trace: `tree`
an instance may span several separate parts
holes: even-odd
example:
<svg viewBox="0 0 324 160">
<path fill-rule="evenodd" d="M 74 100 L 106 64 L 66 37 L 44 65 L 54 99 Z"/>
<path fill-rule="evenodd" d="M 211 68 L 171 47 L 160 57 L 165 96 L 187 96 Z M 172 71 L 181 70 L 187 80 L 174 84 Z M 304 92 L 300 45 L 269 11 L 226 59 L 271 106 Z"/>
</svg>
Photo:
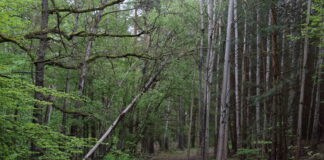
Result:
<svg viewBox="0 0 324 160">
<path fill-rule="evenodd" d="M 219 134 L 218 140 L 217 155 L 217 159 L 219 160 L 223 160 L 227 159 L 227 153 L 228 123 L 229 108 L 230 86 L 230 57 L 231 37 L 231 28 L 233 20 L 233 14 L 234 2 L 233 0 L 229 0 L 228 11 L 227 23 L 225 53 L 224 63 L 223 76 L 222 88 L 221 97 L 221 106 Z"/>
</svg>

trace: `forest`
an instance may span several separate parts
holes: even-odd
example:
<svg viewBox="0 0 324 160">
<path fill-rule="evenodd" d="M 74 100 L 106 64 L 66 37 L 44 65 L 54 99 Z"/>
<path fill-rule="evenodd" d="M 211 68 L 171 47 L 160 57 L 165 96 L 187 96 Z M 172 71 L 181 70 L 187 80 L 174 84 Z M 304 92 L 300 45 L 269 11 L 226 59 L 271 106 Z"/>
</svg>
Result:
<svg viewBox="0 0 324 160">
<path fill-rule="evenodd" d="M 324 85 L 323 81 L 324 65 L 324 0 L 319 0 L 0 0 L 0 160 L 213 160 L 324 160 Z"/>
</svg>

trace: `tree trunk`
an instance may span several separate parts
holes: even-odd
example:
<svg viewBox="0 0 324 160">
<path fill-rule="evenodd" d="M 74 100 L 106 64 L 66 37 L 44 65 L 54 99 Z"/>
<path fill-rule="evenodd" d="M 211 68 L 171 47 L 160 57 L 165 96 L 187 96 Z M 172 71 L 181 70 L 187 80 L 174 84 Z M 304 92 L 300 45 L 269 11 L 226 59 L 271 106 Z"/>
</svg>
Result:
<svg viewBox="0 0 324 160">
<path fill-rule="evenodd" d="M 321 54 L 323 54 L 324 52 L 324 47 L 321 47 L 320 50 L 320 52 L 318 56 L 317 73 L 317 78 L 316 87 L 317 85 L 316 94 L 315 106 L 314 115 L 313 124 L 312 128 L 311 141 L 314 146 L 318 141 L 319 139 L 318 129 L 319 125 L 320 110 L 321 100 L 321 85 L 320 80 L 321 82 L 322 67 L 323 63 L 323 59 Z"/>
<path fill-rule="evenodd" d="M 228 104 L 230 95 L 230 62 L 231 42 L 231 28 L 233 20 L 233 14 L 234 2 L 233 0 L 229 0 L 228 10 L 227 25 L 226 38 L 225 53 L 224 62 L 223 75 L 223 79 L 221 97 L 221 117 L 219 129 L 218 145 L 217 152 L 217 160 L 226 160 L 227 158 L 227 152 L 228 122 L 229 108 Z"/>
<path fill-rule="evenodd" d="M 46 112 L 43 124 L 48 125 L 51 119 L 51 115 L 52 115 L 53 108 L 52 104 L 48 105 L 46 108 Z M 56 98 L 52 95 L 49 95 L 46 99 L 47 102 L 54 103 L 55 99 Z M 56 87 L 52 85 L 48 88 L 55 90 L 56 90 Z"/>
<path fill-rule="evenodd" d="M 256 70 L 256 139 L 257 141 L 260 140 L 260 135 L 261 131 L 260 124 L 261 123 L 260 118 L 260 100 L 259 102 L 260 96 L 260 76 L 261 58 L 261 43 L 260 26 L 260 12 L 258 7 L 257 10 L 257 26 L 256 49 Z"/>
<path fill-rule="evenodd" d="M 80 95 L 82 95 L 84 91 L 85 76 L 86 76 L 88 68 L 88 64 L 87 62 L 91 55 L 92 51 L 93 44 L 94 42 L 94 38 L 90 38 L 87 43 L 86 48 L 86 53 L 81 67 L 80 72 L 78 84 L 78 90 Z M 95 21 L 92 28 L 90 30 L 91 33 L 96 33 L 100 21 L 103 13 L 103 10 L 100 10 L 97 14 Z M 78 129 L 82 128 L 75 123 L 71 125 L 71 135 L 74 136 L 78 136 L 82 135 L 81 131 Z M 81 106 L 81 102 L 79 101 L 77 101 L 75 105 L 75 108 L 80 108 Z M 74 116 L 75 120 L 79 118 Z"/>
<path fill-rule="evenodd" d="M 195 71 L 193 71 L 192 86 L 192 90 L 191 101 L 189 113 L 189 127 L 187 139 L 187 156 L 189 159 L 190 155 L 190 152 L 192 132 L 193 116 L 193 110 L 195 103 L 194 105 L 195 91 Z"/>
<path fill-rule="evenodd" d="M 44 38 L 41 39 L 39 44 L 39 48 L 36 54 L 37 56 L 37 61 L 35 64 L 36 69 L 35 78 L 35 86 L 40 87 L 44 87 L 44 83 L 45 65 L 45 61 L 44 63 L 46 51 L 48 44 L 47 34 L 43 34 Z M 49 16 L 48 9 L 49 11 L 48 4 L 48 0 L 42 0 L 41 25 L 41 30 L 46 30 L 48 27 L 48 20 Z M 42 122 L 42 107 L 39 103 L 35 103 L 34 108 L 33 114 L 33 118 L 32 122 L 34 123 L 41 124 Z M 39 155 L 39 148 L 35 146 L 35 145 L 32 141 L 31 146 L 31 151 L 35 153 L 31 158 L 36 160 Z M 40 92 L 35 92 L 35 99 L 39 101 L 44 101 L 45 99 L 44 95 Z"/>
<path fill-rule="evenodd" d="M 200 153 L 201 159 L 203 156 L 203 148 L 204 150 L 203 143 L 203 135 L 204 127 L 203 129 L 204 123 L 204 116 L 205 112 L 203 98 L 203 66 L 204 48 L 204 41 L 205 29 L 204 20 L 205 4 L 205 0 L 200 0 L 200 45 L 199 64 L 199 84 L 198 88 L 199 92 L 199 108 L 200 112 L 199 116 L 200 122 L 199 137 Z"/>
<path fill-rule="evenodd" d="M 271 58 L 271 39 L 270 35 L 267 36 L 266 47 L 266 66 L 265 83 L 265 91 L 267 94 L 270 90 L 270 76 Z M 264 122 L 263 127 L 263 139 L 266 140 L 268 139 L 268 118 L 269 110 L 268 105 L 270 101 L 271 103 L 271 97 L 270 97 L 266 99 L 264 103 L 264 118 L 263 116 Z M 269 10 L 268 21 L 268 26 L 271 26 L 271 10 Z M 264 150 L 267 150 L 267 146 L 265 144 L 263 147 L 263 153 L 267 151 Z"/>
<path fill-rule="evenodd" d="M 67 135 L 67 120 L 68 116 L 67 118 L 67 113 L 63 112 L 62 123 L 62 134 Z M 72 72 L 68 71 L 66 79 L 65 89 L 65 93 L 69 93 L 70 87 L 70 81 L 71 73 Z M 69 99 L 65 98 L 63 104 L 63 108 L 65 111 L 68 105 L 68 100 Z"/>
<path fill-rule="evenodd" d="M 204 128 L 203 135 L 203 143 L 202 148 L 203 146 L 202 153 L 202 160 L 206 160 L 208 158 L 209 142 L 209 119 L 211 100 L 211 88 L 213 76 L 213 71 L 215 59 L 215 55 L 213 47 L 215 39 L 215 30 L 214 32 L 215 26 L 214 3 L 214 0 L 208 0 L 208 49 L 206 59 L 206 67 L 205 80 L 205 84 L 204 103 L 205 101 L 204 107 L 205 105 L 204 111 L 205 109 L 204 116 L 204 123 L 203 130 Z"/>
<path fill-rule="evenodd" d="M 166 120 L 164 128 L 163 144 L 163 147 L 166 152 L 167 150 L 168 152 L 169 148 L 168 133 L 169 121 L 170 112 L 171 100 L 169 100 L 167 107 L 166 116 Z"/>
<path fill-rule="evenodd" d="M 178 149 L 183 150 L 185 149 L 185 143 L 184 130 L 185 120 L 184 111 L 184 107 L 183 96 L 179 96 L 179 102 L 178 119 Z"/>
<path fill-rule="evenodd" d="M 117 117 L 115 120 L 101 137 L 97 142 L 87 153 L 84 157 L 83 159 L 85 160 L 89 158 L 96 150 L 99 146 L 107 137 L 111 135 L 112 131 L 115 129 L 118 124 L 126 115 L 135 105 L 141 96 L 151 88 L 156 80 L 156 79 L 161 72 L 164 68 L 168 62 L 168 60 L 167 60 L 163 62 L 162 63 L 157 70 L 155 74 L 152 75 L 144 86 L 141 90 L 132 100 L 126 107 Z"/>
<path fill-rule="evenodd" d="M 299 160 L 301 148 L 302 132 L 302 128 L 303 120 L 302 122 L 303 115 L 304 99 L 306 75 L 307 63 L 308 55 L 309 39 L 306 32 L 306 36 L 304 40 L 304 49 L 303 58 L 302 75 L 301 73 L 302 78 L 301 79 L 300 96 L 298 110 L 298 117 L 297 136 L 297 143 L 296 156 L 296 160 Z M 309 15 L 311 10 L 311 0 L 308 0 L 307 11 L 306 25 L 308 25 L 310 21 Z"/>
<path fill-rule="evenodd" d="M 239 69 L 238 58 L 239 50 L 238 43 L 239 39 L 238 28 L 237 5 L 237 0 L 234 0 L 234 19 L 235 25 L 234 23 L 235 37 L 235 100 L 236 126 L 237 148 L 241 148 L 241 132 L 240 115 L 240 111 L 241 111 L 240 107 L 240 103 L 239 82 Z"/>
<path fill-rule="evenodd" d="M 241 73 L 242 71 L 241 86 L 241 101 L 240 106 L 241 104 L 240 111 L 241 115 L 240 118 L 242 131 L 241 129 L 241 146 L 239 147 L 243 147 L 243 137 L 247 137 L 245 135 L 245 130 L 247 126 L 246 124 L 245 126 L 245 121 L 244 121 L 246 110 L 243 109 L 247 106 L 246 105 L 246 85 L 245 86 L 247 79 L 246 68 L 247 54 L 246 56 L 247 46 L 247 24 L 246 9 L 244 5 L 244 15 L 245 13 L 244 20 L 244 28 L 243 43 L 242 60 Z"/>
</svg>

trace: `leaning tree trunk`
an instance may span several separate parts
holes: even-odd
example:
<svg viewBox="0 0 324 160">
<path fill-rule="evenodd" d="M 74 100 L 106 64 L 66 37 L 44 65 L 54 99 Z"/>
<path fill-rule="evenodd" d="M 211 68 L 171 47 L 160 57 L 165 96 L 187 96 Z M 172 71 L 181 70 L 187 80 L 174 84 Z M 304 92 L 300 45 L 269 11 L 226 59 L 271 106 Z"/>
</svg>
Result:
<svg viewBox="0 0 324 160">
<path fill-rule="evenodd" d="M 87 159 L 96 151 L 100 144 L 102 144 L 106 138 L 110 136 L 112 133 L 112 132 L 123 119 L 126 115 L 135 105 L 142 95 L 146 92 L 151 88 L 155 86 L 153 85 L 157 80 L 157 78 L 169 62 L 168 60 L 165 60 L 158 68 L 156 72 L 151 76 L 141 89 L 140 91 L 132 100 L 126 107 L 117 117 L 114 121 L 109 127 L 106 131 L 97 142 L 87 153 L 84 157 L 83 159 L 85 160 Z"/>
<path fill-rule="evenodd" d="M 229 109 L 228 102 L 230 94 L 230 62 L 231 42 L 231 28 L 233 20 L 233 14 L 234 2 L 233 0 L 229 0 L 228 10 L 227 25 L 226 38 L 225 53 L 224 62 L 223 75 L 223 79 L 221 97 L 221 107 L 219 133 L 218 141 L 217 156 L 217 160 L 226 160 L 227 158 L 227 145 L 228 121 Z"/>
<path fill-rule="evenodd" d="M 306 36 L 304 40 L 304 46 L 303 61 L 302 72 L 301 76 L 302 76 L 301 80 L 300 95 L 298 110 L 298 117 L 297 136 L 297 143 L 296 156 L 296 160 L 298 160 L 300 155 L 301 147 L 302 132 L 302 128 L 303 120 L 302 122 L 303 115 L 304 99 L 306 75 L 307 64 L 308 54 L 309 43 L 309 39 L 307 36 L 307 30 L 306 32 Z M 308 25 L 310 21 L 309 14 L 310 14 L 311 6 L 311 0 L 308 0 L 307 10 L 307 14 L 306 23 Z"/>
</svg>

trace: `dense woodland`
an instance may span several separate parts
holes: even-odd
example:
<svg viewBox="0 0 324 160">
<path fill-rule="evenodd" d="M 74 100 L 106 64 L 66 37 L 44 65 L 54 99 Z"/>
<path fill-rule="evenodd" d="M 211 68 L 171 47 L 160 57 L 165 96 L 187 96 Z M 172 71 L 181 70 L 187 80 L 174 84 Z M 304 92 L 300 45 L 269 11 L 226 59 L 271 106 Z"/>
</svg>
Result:
<svg viewBox="0 0 324 160">
<path fill-rule="evenodd" d="M 0 0 L 0 160 L 134 160 L 154 159 L 185 160 L 229 159 L 246 160 L 324 160 L 324 85 L 323 81 L 324 63 L 324 0 L 319 0 Z"/>
</svg>

